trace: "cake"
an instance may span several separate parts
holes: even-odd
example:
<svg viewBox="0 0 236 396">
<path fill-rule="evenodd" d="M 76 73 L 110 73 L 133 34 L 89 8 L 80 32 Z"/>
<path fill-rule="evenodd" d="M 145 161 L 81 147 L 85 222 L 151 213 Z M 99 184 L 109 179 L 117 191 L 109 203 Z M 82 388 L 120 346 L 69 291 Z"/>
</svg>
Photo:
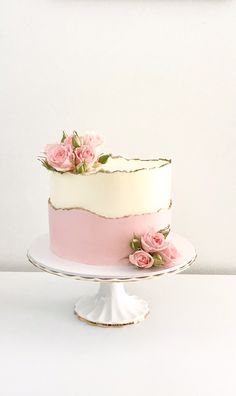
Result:
<svg viewBox="0 0 236 396">
<path fill-rule="evenodd" d="M 39 159 L 50 172 L 50 194 L 48 203 L 50 248 L 55 255 L 65 259 L 90 265 L 120 266 L 134 264 L 140 268 L 148 268 L 154 265 L 171 265 L 179 254 L 171 242 L 170 234 L 171 216 L 171 159 L 127 159 L 121 156 L 113 156 L 109 154 L 97 154 L 102 142 L 100 135 L 88 134 L 81 136 L 76 132 L 69 136 L 64 133 L 60 143 L 46 146 L 44 157 Z"/>
</svg>

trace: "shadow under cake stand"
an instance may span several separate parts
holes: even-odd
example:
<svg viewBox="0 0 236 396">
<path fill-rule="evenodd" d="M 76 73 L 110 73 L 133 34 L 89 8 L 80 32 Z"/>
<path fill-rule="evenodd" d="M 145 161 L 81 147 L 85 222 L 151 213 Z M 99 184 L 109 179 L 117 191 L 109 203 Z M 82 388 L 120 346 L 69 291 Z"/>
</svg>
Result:
<svg viewBox="0 0 236 396">
<path fill-rule="evenodd" d="M 132 296 L 126 293 L 124 286 L 124 282 L 138 281 L 148 279 L 157 278 L 164 275 L 171 274 L 176 274 L 186 269 L 192 265 L 196 258 L 196 251 L 190 242 L 178 234 L 172 234 L 171 239 L 182 256 L 176 260 L 172 267 L 154 267 L 147 269 L 140 269 L 132 265 L 122 266 L 108 266 L 88 265 L 63 259 L 52 253 L 49 246 L 49 235 L 39 236 L 32 244 L 28 251 L 27 256 L 30 262 L 37 267 L 46 272 L 60 276 L 80 280 L 96 281 L 100 283 L 98 291 L 94 296 L 82 296 L 75 305 L 75 313 L 79 319 L 93 325 L 102 326 L 121 326 L 138 323 L 145 319 L 149 312 L 149 307 L 147 302 L 136 296 Z"/>
</svg>

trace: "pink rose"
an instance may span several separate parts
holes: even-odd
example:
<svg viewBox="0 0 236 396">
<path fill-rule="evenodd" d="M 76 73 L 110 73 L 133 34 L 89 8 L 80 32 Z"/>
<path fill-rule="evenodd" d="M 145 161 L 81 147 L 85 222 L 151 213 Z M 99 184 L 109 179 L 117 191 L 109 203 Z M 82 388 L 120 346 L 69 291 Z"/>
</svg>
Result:
<svg viewBox="0 0 236 396">
<path fill-rule="evenodd" d="M 95 148 L 103 144 L 104 140 L 103 136 L 99 134 L 92 133 L 88 133 L 84 135 L 82 139 L 83 139 L 83 144 L 85 145 L 89 145 Z"/>
<path fill-rule="evenodd" d="M 138 250 L 131 254 L 129 255 L 129 259 L 130 263 L 136 265 L 137 267 L 144 268 L 149 268 L 153 266 L 154 260 L 152 256 L 146 252 L 142 250 Z"/>
<path fill-rule="evenodd" d="M 69 171 L 74 169 L 74 155 L 71 149 L 70 149 L 62 144 L 56 144 L 54 145 L 48 145 L 45 150 L 46 154 L 46 157 L 48 164 L 52 166 L 55 170 L 63 172 Z"/>
<path fill-rule="evenodd" d="M 94 163 L 96 159 L 96 155 L 93 147 L 89 145 L 82 145 L 82 146 L 75 149 L 76 165 L 80 164 L 80 163 L 84 162 L 88 164 L 92 164 Z"/>
<path fill-rule="evenodd" d="M 162 250 L 161 250 L 159 254 L 160 254 L 163 260 L 166 265 L 173 264 L 171 263 L 179 257 L 180 257 L 180 254 L 176 248 L 173 244 L 172 242 L 168 242 L 166 247 Z"/>
<path fill-rule="evenodd" d="M 158 252 L 166 247 L 166 242 L 164 237 L 162 233 L 156 232 L 154 230 L 150 230 L 141 236 L 141 243 L 142 247 L 145 251 L 150 253 L 159 251 Z"/>
<path fill-rule="evenodd" d="M 59 145 L 57 144 L 47 144 L 45 147 L 44 151 L 47 156 L 47 153 L 55 147 Z"/>
<path fill-rule="evenodd" d="M 72 148 L 73 150 L 72 138 L 73 140 L 73 135 L 69 135 L 71 136 L 67 136 L 64 141 L 63 144 L 64 146 L 68 146 Z"/>
</svg>

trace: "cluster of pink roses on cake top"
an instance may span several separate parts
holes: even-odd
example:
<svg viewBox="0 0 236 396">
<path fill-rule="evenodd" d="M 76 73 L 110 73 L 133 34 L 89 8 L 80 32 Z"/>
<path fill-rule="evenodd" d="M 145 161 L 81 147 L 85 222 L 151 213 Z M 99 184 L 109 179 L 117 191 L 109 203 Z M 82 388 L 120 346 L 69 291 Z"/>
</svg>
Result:
<svg viewBox="0 0 236 396">
<path fill-rule="evenodd" d="M 160 266 L 165 266 L 169 267 L 173 265 L 174 262 L 180 255 L 176 248 L 170 240 L 166 240 L 170 230 L 168 226 L 168 228 L 161 230 L 157 232 L 153 229 L 151 229 L 146 232 L 139 237 L 135 235 L 134 236 L 130 243 L 130 246 L 133 251 L 133 253 L 129 255 L 129 259 L 130 263 L 140 268 L 149 268 L 153 266 L 159 267 Z"/>
<path fill-rule="evenodd" d="M 75 130 L 72 135 L 67 135 L 64 131 L 60 143 L 56 144 L 50 144 L 45 147 L 45 156 L 40 158 L 39 158 L 43 165 L 45 167 L 49 170 L 60 172 L 62 173 L 67 172 L 71 172 L 76 174 L 89 173 L 93 173 L 99 170 L 103 164 L 105 164 L 110 156 L 110 154 L 103 154 L 99 155 L 98 152 L 103 142 L 103 138 L 100 134 L 90 133 L 80 136 Z"/>
</svg>

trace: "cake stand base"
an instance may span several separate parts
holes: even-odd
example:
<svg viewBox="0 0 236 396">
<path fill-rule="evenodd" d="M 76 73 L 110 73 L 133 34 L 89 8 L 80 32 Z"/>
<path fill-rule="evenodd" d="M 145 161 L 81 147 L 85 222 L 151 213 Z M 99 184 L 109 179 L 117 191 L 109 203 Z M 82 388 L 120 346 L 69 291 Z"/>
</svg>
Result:
<svg viewBox="0 0 236 396">
<path fill-rule="evenodd" d="M 169 274 L 176 274 L 190 267 L 196 259 L 196 251 L 189 241 L 177 234 L 172 234 L 170 238 L 180 253 L 180 257 L 169 267 L 153 267 L 146 269 L 140 269 L 133 265 L 114 266 L 90 265 L 61 258 L 55 255 L 51 250 L 48 235 L 42 236 L 34 240 L 28 251 L 27 256 L 30 262 L 38 268 L 48 273 L 67 278 L 79 280 L 95 281 L 99 283 L 98 293 L 93 296 L 82 296 L 75 306 L 75 313 L 79 319 L 93 325 L 108 327 L 118 327 L 138 323 L 144 320 L 150 311 L 147 302 L 135 296 L 131 296 L 126 293 L 124 286 L 124 282 L 134 282 L 147 279 L 152 279 Z"/>
<path fill-rule="evenodd" d="M 93 296 L 84 296 L 79 299 L 75 306 L 75 313 L 79 319 L 93 325 L 105 327 L 113 326 L 116 327 L 139 323 L 145 319 L 149 312 L 149 307 L 147 302 L 135 296 L 131 296 L 126 293 L 123 283 L 114 282 L 106 283 L 101 282 L 97 293 Z"/>
</svg>

